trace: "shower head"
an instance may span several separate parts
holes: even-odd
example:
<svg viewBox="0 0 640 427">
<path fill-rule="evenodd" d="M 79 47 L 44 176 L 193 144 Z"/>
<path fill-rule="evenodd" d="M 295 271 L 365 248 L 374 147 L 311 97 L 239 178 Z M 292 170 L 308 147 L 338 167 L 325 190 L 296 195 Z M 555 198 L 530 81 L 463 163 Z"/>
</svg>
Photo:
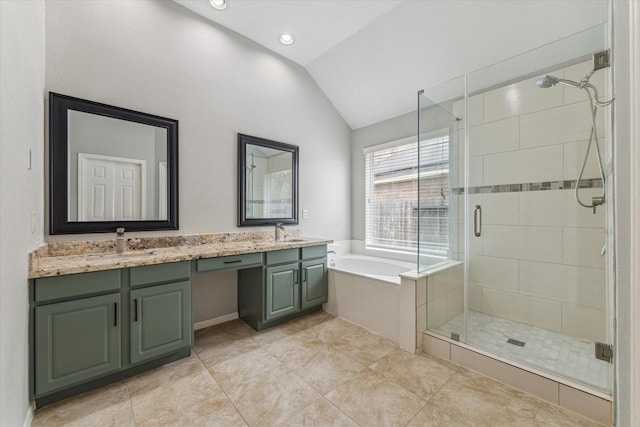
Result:
<svg viewBox="0 0 640 427">
<path fill-rule="evenodd" d="M 558 84 L 562 84 L 570 87 L 581 88 L 583 87 L 582 84 L 571 80 L 560 79 L 554 76 L 546 75 L 541 78 L 537 80 L 536 85 L 541 88 L 549 88 Z"/>
<path fill-rule="evenodd" d="M 538 87 L 543 88 L 548 88 L 556 85 L 559 81 L 559 79 L 553 76 L 547 75 L 546 75 L 539 79 L 538 79 L 536 83 Z"/>
</svg>

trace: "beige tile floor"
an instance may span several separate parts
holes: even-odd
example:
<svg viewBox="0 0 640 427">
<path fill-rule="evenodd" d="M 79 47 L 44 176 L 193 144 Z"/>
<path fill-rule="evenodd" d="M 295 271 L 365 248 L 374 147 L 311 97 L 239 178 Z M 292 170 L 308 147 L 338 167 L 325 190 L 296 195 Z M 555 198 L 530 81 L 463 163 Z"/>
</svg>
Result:
<svg viewBox="0 0 640 427">
<path fill-rule="evenodd" d="M 196 331 L 193 356 L 111 385 L 37 410 L 33 426 L 365 426 L 594 426 L 598 424 L 478 374 L 431 356 L 411 354 L 400 349 L 393 343 L 342 319 L 318 312 L 277 327 L 258 333 L 239 320 Z"/>
</svg>

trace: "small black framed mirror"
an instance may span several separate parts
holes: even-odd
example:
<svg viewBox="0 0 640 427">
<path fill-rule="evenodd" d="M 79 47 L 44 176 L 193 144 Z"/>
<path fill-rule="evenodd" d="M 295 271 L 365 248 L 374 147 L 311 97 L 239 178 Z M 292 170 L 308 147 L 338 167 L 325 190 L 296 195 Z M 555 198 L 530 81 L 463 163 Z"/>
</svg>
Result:
<svg viewBox="0 0 640 427">
<path fill-rule="evenodd" d="M 299 147 L 297 146 L 242 134 L 238 134 L 238 226 L 251 226 L 270 225 L 278 223 L 289 224 L 298 224 L 298 159 Z"/>
<path fill-rule="evenodd" d="M 49 234 L 58 234 L 114 232 L 117 227 L 124 227 L 126 231 L 171 230 L 178 229 L 178 121 L 167 118 L 50 92 L 49 97 Z"/>
</svg>

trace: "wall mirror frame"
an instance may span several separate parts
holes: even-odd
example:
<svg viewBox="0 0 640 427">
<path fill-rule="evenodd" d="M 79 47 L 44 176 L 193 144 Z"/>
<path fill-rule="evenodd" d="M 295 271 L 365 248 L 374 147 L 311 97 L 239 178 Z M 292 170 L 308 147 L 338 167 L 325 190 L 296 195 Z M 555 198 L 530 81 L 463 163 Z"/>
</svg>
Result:
<svg viewBox="0 0 640 427">
<path fill-rule="evenodd" d="M 238 133 L 238 227 L 272 225 L 277 223 L 288 224 L 298 224 L 298 168 L 299 150 L 298 146 L 274 141 Z"/>
<path fill-rule="evenodd" d="M 49 97 L 49 234 L 61 234 L 115 232 L 116 227 L 124 227 L 126 231 L 177 230 L 178 226 L 178 121 L 176 120 L 50 92 Z M 120 201 L 120 212 L 131 212 L 129 200 L 137 201 L 135 214 L 117 215 L 111 205 L 104 209 L 99 200 L 110 202 L 115 199 L 116 190 L 110 190 L 107 196 L 91 197 L 107 215 L 84 215 L 84 205 L 91 205 L 91 201 L 84 203 L 81 199 L 89 200 L 90 190 L 82 189 L 82 182 L 90 181 L 92 186 L 97 187 L 90 178 L 80 178 L 80 154 L 74 145 L 76 140 L 90 140 L 98 150 L 115 149 L 116 144 L 122 145 L 115 157 L 104 156 L 102 152 L 89 154 L 89 166 L 83 166 L 87 171 L 103 158 L 110 165 L 119 165 L 120 158 L 132 158 L 133 162 L 140 184 L 136 184 L 137 195 L 133 197 L 123 197 L 127 202 Z M 135 160 L 145 156 L 151 145 L 155 149 L 150 158 L 159 161 Z M 127 138 L 117 139 L 120 129 L 128 128 Z M 146 139 L 138 145 L 139 140 L 135 139 L 136 132 L 144 133 Z M 109 174 L 117 176 L 120 168 Z M 116 188 L 124 188 L 122 184 L 116 184 Z M 94 125 L 105 122 L 105 127 Z M 83 146 L 82 151 L 92 151 Z M 81 133 L 78 128 L 87 128 Z M 134 154 L 134 150 L 144 152 Z M 111 128 L 112 132 L 102 130 Z M 75 137 L 80 133 L 84 137 Z"/>
</svg>

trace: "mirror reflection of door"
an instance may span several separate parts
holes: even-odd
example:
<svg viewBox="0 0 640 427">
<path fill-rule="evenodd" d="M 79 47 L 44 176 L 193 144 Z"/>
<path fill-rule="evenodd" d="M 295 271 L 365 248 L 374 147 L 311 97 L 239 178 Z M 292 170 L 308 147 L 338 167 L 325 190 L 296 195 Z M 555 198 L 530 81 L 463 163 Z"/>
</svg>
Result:
<svg viewBox="0 0 640 427">
<path fill-rule="evenodd" d="M 144 218 L 146 213 L 146 182 L 145 178 L 146 164 L 144 160 L 122 158 L 83 153 L 78 154 L 78 218 L 82 221 L 97 221 L 138 220 Z"/>
</svg>

